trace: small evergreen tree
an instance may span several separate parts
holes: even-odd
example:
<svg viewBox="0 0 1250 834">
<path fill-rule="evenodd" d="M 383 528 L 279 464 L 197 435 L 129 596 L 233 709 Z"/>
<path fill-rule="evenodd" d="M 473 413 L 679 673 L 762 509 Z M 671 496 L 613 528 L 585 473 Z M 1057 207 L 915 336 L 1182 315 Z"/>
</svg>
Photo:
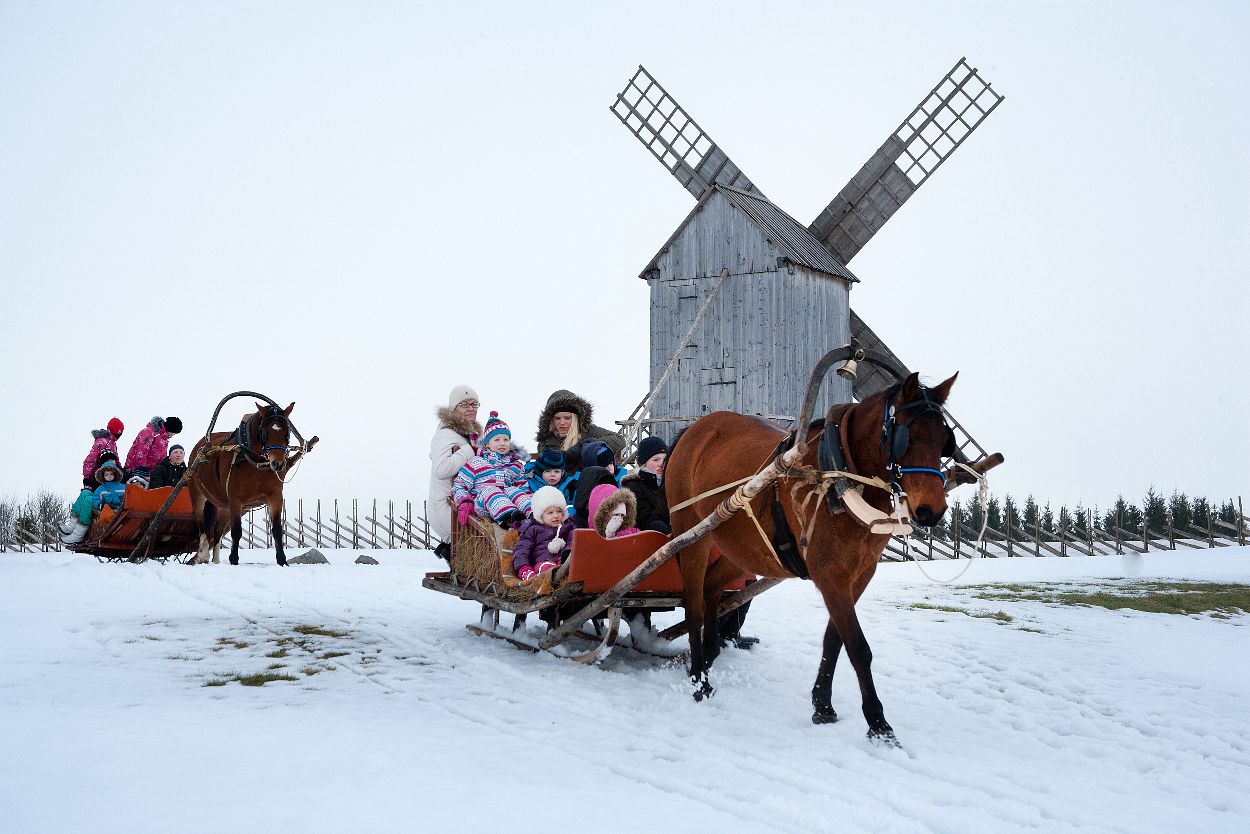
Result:
<svg viewBox="0 0 1250 834">
<path fill-rule="evenodd" d="M 1074 534 L 1082 538 L 1088 538 L 1090 534 L 1087 517 L 1088 513 L 1082 502 L 1078 501 L 1073 513 L 1074 517 L 1071 529 Z"/>
<path fill-rule="evenodd" d="M 1055 516 L 1048 501 L 1041 510 L 1039 523 L 1043 531 L 1053 534 L 1057 532 L 1055 525 Z M 1061 508 L 1061 516 L 1066 512 L 1066 508 Z"/>
<path fill-rule="evenodd" d="M 1173 491 L 1168 502 L 1168 508 L 1172 517 L 1172 522 L 1175 530 L 1185 535 L 1189 535 L 1189 529 L 1194 523 L 1193 509 L 1187 495 Z"/>
<path fill-rule="evenodd" d="M 1212 519 L 1212 507 L 1208 499 L 1204 497 L 1195 497 L 1192 502 L 1192 514 L 1194 525 L 1205 530 Z"/>
<path fill-rule="evenodd" d="M 1148 490 L 1143 502 L 1142 516 L 1149 530 L 1160 533 L 1167 529 L 1167 501 L 1151 486 Z"/>
<path fill-rule="evenodd" d="M 988 500 L 986 511 L 988 527 L 1001 533 L 1004 529 L 1002 509 L 996 496 L 991 495 Z M 978 524 L 978 530 L 980 525 Z"/>
</svg>

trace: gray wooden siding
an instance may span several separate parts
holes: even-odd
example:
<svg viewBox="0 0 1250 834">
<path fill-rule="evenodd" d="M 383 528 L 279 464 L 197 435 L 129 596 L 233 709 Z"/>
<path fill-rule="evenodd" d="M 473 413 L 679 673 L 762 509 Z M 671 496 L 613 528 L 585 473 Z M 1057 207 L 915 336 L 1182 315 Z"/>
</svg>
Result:
<svg viewBox="0 0 1250 834">
<path fill-rule="evenodd" d="M 655 385 L 722 271 L 729 267 L 730 276 L 689 344 L 675 372 L 652 406 L 651 418 L 695 416 L 722 409 L 755 414 L 797 416 L 810 371 L 824 353 L 849 341 L 849 285 L 845 281 L 795 266 L 777 268 L 780 253 L 752 222 L 717 194 L 659 258 L 651 278 L 651 386 Z M 851 385 L 835 377 L 825 388 L 821 410 L 833 401 L 850 401 Z M 669 440 L 683 424 L 656 424 L 652 432 Z"/>
</svg>

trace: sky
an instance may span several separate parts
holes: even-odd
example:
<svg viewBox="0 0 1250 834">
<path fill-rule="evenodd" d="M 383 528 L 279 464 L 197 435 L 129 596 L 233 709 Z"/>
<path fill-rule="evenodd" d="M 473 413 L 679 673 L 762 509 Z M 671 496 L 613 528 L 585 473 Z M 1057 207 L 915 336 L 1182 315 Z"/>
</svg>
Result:
<svg viewBox="0 0 1250 834">
<path fill-rule="evenodd" d="M 949 405 L 978 441 L 1008 458 L 990 477 L 993 492 L 1090 506 L 1172 489 L 1219 499 L 1249 493 L 1244 315 L 1250 301 L 1250 95 L 1250 8 L 1240 3 L 633 3 L 82 3 L 11 0 L 0 5 L 0 283 L 6 303 L 1 330 L 0 493 L 73 492 L 92 430 L 116 415 L 127 424 L 122 449 L 152 415 L 181 416 L 192 442 L 225 394 L 249 389 L 295 405 L 295 425 L 323 440 L 286 489 L 289 498 L 425 498 L 434 410 L 454 384 L 470 383 L 532 449 L 536 418 L 551 391 L 568 387 L 594 402 L 599 425 L 625 418 L 648 390 L 648 290 L 637 276 L 694 202 L 607 109 L 641 62 L 767 195 L 807 224 L 961 55 L 1007 99 L 853 261 L 852 304 L 904 361 L 934 382 L 961 372 Z M 230 428 L 246 409 L 234 401 L 217 427 Z"/>
</svg>

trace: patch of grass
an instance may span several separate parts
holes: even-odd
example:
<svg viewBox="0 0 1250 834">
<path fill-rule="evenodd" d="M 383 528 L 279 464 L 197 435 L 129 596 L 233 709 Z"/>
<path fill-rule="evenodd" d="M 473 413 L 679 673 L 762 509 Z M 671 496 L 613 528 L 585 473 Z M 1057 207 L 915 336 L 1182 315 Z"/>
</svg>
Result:
<svg viewBox="0 0 1250 834">
<path fill-rule="evenodd" d="M 350 653 L 343 651 L 329 651 L 320 656 L 321 658 L 327 660 L 348 655 Z"/>
<path fill-rule="evenodd" d="M 974 596 L 979 599 L 1012 601 L 1024 600 L 1063 605 L 1100 607 L 1112 610 L 1128 609 L 1151 613 L 1195 615 L 1204 613 L 1223 618 L 1250 612 L 1250 585 L 1230 583 L 1137 581 L 1112 582 L 1097 590 L 1066 590 L 1072 586 L 1047 585 L 1041 586 L 1018 586 L 996 585 L 978 586 Z"/>
<path fill-rule="evenodd" d="M 322 671 L 319 667 L 308 666 L 300 669 L 300 672 L 307 676 L 311 676 L 317 674 Z"/>
<path fill-rule="evenodd" d="M 249 647 L 250 643 L 233 638 L 227 637 L 220 637 L 217 641 L 220 647 L 224 648 L 228 646 L 241 650 Z"/>
<path fill-rule="evenodd" d="M 1010 622 L 1014 619 L 1004 611 L 974 611 L 957 606 L 926 603 L 921 602 L 911 604 L 910 608 L 917 609 L 938 611 L 963 614 L 975 618 L 993 619 L 1002 622 Z"/>
<path fill-rule="evenodd" d="M 217 687 L 224 686 L 231 681 L 228 679 L 216 678 L 205 682 L 202 686 L 207 687 Z"/>
<path fill-rule="evenodd" d="M 280 648 L 272 652 L 267 653 L 265 656 L 271 658 L 281 658 L 287 656 L 287 652 L 285 648 Z"/>
<path fill-rule="evenodd" d="M 143 635 L 143 639 L 150 641 L 159 641 L 163 639 L 161 637 L 153 635 Z"/>
<path fill-rule="evenodd" d="M 255 687 L 262 686 L 266 683 L 276 681 L 298 681 L 297 677 L 288 674 L 271 671 L 257 673 L 248 675 L 239 676 L 235 678 L 241 685 Z"/>
<path fill-rule="evenodd" d="M 932 603 L 913 603 L 910 607 L 914 609 L 931 610 L 965 614 L 970 613 L 965 609 L 957 606 L 930 604 Z"/>
<path fill-rule="evenodd" d="M 1042 634 L 1047 633 L 1043 631 L 1043 630 L 1025 626 L 1018 626 L 1017 630 L 1026 632 Z"/>
<path fill-rule="evenodd" d="M 268 670 L 272 670 L 285 668 L 284 664 L 278 663 L 273 663 L 266 667 Z"/>
<path fill-rule="evenodd" d="M 293 630 L 298 633 L 309 636 L 318 636 L 334 638 L 340 638 L 348 636 L 347 632 L 336 631 L 322 626 L 304 625 L 297 625 Z"/>
</svg>

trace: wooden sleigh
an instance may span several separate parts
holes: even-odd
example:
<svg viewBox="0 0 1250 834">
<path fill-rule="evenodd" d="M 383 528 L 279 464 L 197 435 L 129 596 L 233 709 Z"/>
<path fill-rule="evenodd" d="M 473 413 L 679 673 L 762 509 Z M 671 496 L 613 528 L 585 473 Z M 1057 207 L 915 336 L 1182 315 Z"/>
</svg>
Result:
<svg viewBox="0 0 1250 834">
<path fill-rule="evenodd" d="M 189 492 L 181 491 L 166 511 L 157 518 L 159 511 L 171 494 L 173 487 L 145 489 L 136 484 L 127 484 L 121 509 L 115 511 L 106 505 L 94 520 L 82 542 L 67 546 L 70 550 L 95 556 L 102 561 L 116 561 L 131 560 L 144 535 L 152 528 L 152 545 L 149 557 L 160 561 L 194 552 L 198 547 L 199 530 L 192 508 Z"/>
<path fill-rule="evenodd" d="M 643 652 L 675 656 L 685 649 L 670 642 L 686 633 L 683 621 L 656 633 L 649 623 L 652 614 L 672 611 L 682 606 L 683 583 L 676 560 L 668 561 L 636 582 L 630 582 L 626 594 L 613 594 L 618 585 L 658 550 L 666 546 L 670 538 L 653 530 L 607 540 L 591 529 L 574 530 L 566 580 L 554 585 L 550 572 L 523 583 L 512 574 L 512 548 L 517 539 L 517 531 L 505 531 L 474 516 L 463 528 L 453 520 L 451 570 L 427 573 L 422 583 L 425 588 L 481 603 L 480 622 L 465 627 L 474 634 L 504 640 L 521 649 L 536 652 L 542 650 L 585 664 L 593 663 L 617 643 L 622 619 L 629 621 L 631 646 Z M 722 614 L 734 610 L 783 580 L 742 577 L 726 589 L 719 609 Z M 525 629 L 529 614 L 536 613 L 547 626 L 547 634 L 536 642 Z M 500 614 L 513 614 L 511 626 L 500 626 Z M 591 631 L 568 627 L 577 621 L 589 622 Z"/>
</svg>

